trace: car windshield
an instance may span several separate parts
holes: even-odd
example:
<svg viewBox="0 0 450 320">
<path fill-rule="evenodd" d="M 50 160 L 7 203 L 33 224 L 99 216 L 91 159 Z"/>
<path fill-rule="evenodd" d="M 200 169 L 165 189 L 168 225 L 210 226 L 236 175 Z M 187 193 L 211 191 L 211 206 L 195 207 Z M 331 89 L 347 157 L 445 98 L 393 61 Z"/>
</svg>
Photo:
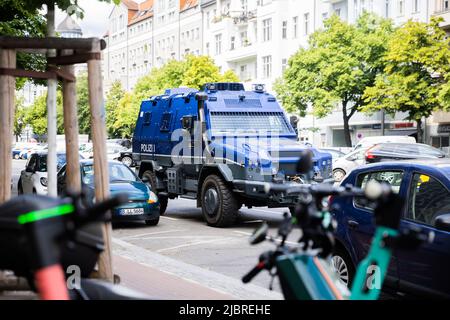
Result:
<svg viewBox="0 0 450 320">
<path fill-rule="evenodd" d="M 282 112 L 211 112 L 210 117 L 211 129 L 213 134 L 230 133 L 251 133 L 260 134 L 264 132 L 268 132 L 280 134 L 281 133 L 285 133 L 289 134 L 294 132 L 288 124 L 287 120 Z"/>
<path fill-rule="evenodd" d="M 43 172 L 47 172 L 47 154 L 44 154 L 39 156 L 39 167 L 37 171 Z M 57 154 L 57 170 L 59 170 L 66 162 L 66 154 Z"/>
<path fill-rule="evenodd" d="M 131 169 L 129 169 L 126 165 L 119 163 L 109 163 L 109 181 L 112 182 L 130 181 L 133 182 L 138 181 L 136 176 Z M 94 184 L 94 168 L 93 164 L 87 164 L 82 166 L 81 172 L 83 183 L 88 184 Z"/>
</svg>

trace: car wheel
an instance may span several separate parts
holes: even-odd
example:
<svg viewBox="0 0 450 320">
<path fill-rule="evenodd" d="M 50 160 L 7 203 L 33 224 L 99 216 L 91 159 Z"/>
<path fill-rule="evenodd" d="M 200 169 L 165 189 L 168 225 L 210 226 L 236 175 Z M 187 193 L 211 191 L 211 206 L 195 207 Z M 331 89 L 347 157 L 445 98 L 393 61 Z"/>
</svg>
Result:
<svg viewBox="0 0 450 320">
<path fill-rule="evenodd" d="M 132 158 L 128 156 L 124 156 L 121 160 L 122 163 L 130 167 L 131 167 L 131 166 L 133 162 Z"/>
<path fill-rule="evenodd" d="M 19 160 L 17 159 L 21 159 L 20 158 L 18 154 L 15 154 L 14 157 L 14 159 Z"/>
<path fill-rule="evenodd" d="M 156 226 L 159 222 L 159 217 L 155 218 L 157 219 L 145 220 L 146 225 L 151 226 Z"/>
<path fill-rule="evenodd" d="M 346 172 L 344 170 L 340 169 L 337 169 L 333 170 L 333 179 L 337 182 L 341 182 L 345 176 L 346 174 Z"/>
<path fill-rule="evenodd" d="M 23 194 L 23 191 L 22 182 L 20 178 L 18 182 L 18 188 L 17 186 L 18 192 L 18 194 L 21 195 Z"/>
<path fill-rule="evenodd" d="M 32 193 L 36 195 L 37 194 L 37 190 L 34 188 L 33 187 Z"/>
<path fill-rule="evenodd" d="M 340 280 L 350 289 L 355 273 L 355 268 L 351 259 L 347 252 L 343 249 L 338 246 L 332 256 L 332 267 L 336 272 Z"/>
<path fill-rule="evenodd" d="M 205 180 L 202 186 L 201 199 L 202 213 L 208 225 L 215 227 L 227 227 L 233 224 L 236 220 L 238 215 L 239 203 L 231 189 L 229 188 L 221 178 L 215 175 L 210 175 Z"/>
<path fill-rule="evenodd" d="M 158 195 L 156 185 L 157 178 L 154 172 L 150 171 L 145 171 L 143 175 L 143 178 L 147 178 L 150 184 L 150 186 L 153 192 L 157 194 L 160 206 L 160 215 L 164 215 L 165 212 L 167 208 L 168 202 L 168 198 L 165 196 Z"/>
</svg>

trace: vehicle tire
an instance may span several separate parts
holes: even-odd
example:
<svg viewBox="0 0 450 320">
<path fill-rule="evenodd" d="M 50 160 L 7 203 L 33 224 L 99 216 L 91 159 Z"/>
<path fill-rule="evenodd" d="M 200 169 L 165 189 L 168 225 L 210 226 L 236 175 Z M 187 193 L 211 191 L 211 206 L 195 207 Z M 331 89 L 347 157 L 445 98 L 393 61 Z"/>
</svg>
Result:
<svg viewBox="0 0 450 320">
<path fill-rule="evenodd" d="M 18 195 L 23 195 L 23 190 L 22 183 L 21 179 L 19 179 L 18 184 L 17 191 L 18 189 Z"/>
<path fill-rule="evenodd" d="M 14 159 L 18 160 L 19 158 L 20 160 L 19 154 L 15 154 L 14 157 Z"/>
<path fill-rule="evenodd" d="M 238 215 L 239 205 L 238 200 L 232 191 L 218 175 L 210 175 L 205 180 L 202 186 L 201 199 L 202 213 L 208 225 L 214 227 L 227 227 L 232 225 L 236 220 Z"/>
<path fill-rule="evenodd" d="M 151 226 L 156 226 L 159 222 L 159 215 L 156 219 L 146 220 L 145 221 L 146 225 Z"/>
<path fill-rule="evenodd" d="M 131 167 L 133 162 L 132 158 L 128 156 L 124 156 L 121 160 L 121 162 L 129 167 Z"/>
<path fill-rule="evenodd" d="M 337 182 L 341 182 L 345 176 L 346 174 L 346 172 L 344 170 L 340 169 L 336 169 L 334 170 L 333 171 L 333 177 L 336 183 Z"/>
<path fill-rule="evenodd" d="M 336 271 L 341 281 L 346 284 L 348 288 L 351 288 L 355 273 L 355 267 L 348 253 L 341 246 L 337 246 L 334 251 L 332 255 L 332 266 Z"/>
<path fill-rule="evenodd" d="M 162 196 L 158 195 L 156 187 L 156 181 L 157 178 L 154 172 L 150 171 L 145 171 L 143 174 L 143 178 L 147 178 L 150 184 L 152 191 L 156 193 L 157 194 L 160 206 L 160 215 L 163 216 L 167 208 L 168 203 L 168 199 L 166 196 Z"/>
<path fill-rule="evenodd" d="M 37 194 L 37 190 L 34 188 L 33 188 L 32 192 L 35 196 Z"/>
</svg>

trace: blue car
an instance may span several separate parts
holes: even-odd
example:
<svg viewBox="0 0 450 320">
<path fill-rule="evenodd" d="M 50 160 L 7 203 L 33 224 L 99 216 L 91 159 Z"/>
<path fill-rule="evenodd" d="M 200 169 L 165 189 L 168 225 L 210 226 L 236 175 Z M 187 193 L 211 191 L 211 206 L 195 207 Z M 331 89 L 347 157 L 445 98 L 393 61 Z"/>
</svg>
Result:
<svg viewBox="0 0 450 320">
<path fill-rule="evenodd" d="M 443 297 L 450 298 L 450 160 L 416 160 L 380 163 L 363 166 L 354 170 L 342 181 L 342 185 L 349 184 L 364 188 L 368 181 L 375 179 L 380 182 L 386 182 L 390 184 L 393 191 L 403 197 L 406 201 L 400 227 L 419 227 L 426 231 L 434 231 L 434 242 L 421 245 L 419 249 L 410 251 L 404 250 L 394 251 L 384 286 L 383 291 L 414 297 Z M 345 197 L 331 199 L 333 216 L 338 220 L 337 243 L 333 258 L 333 264 L 343 282 L 351 284 L 357 265 L 368 253 L 375 227 L 373 213 L 373 209 L 363 201 L 357 198 Z"/>
<path fill-rule="evenodd" d="M 109 173 L 109 186 L 111 195 L 123 193 L 127 194 L 129 198 L 129 202 L 116 207 L 112 212 L 112 218 L 113 222 L 125 221 L 129 222 L 134 221 L 144 221 L 148 225 L 157 225 L 160 217 L 159 211 L 160 205 L 157 197 L 147 184 L 137 177 L 135 173 L 127 166 L 117 161 L 108 161 Z M 89 201 L 93 201 L 95 196 L 94 177 L 94 165 L 92 159 L 80 160 L 80 169 L 82 184 L 87 189 L 87 197 Z M 63 193 L 66 189 L 66 165 L 59 170 L 57 178 L 58 182 L 58 193 Z"/>
</svg>

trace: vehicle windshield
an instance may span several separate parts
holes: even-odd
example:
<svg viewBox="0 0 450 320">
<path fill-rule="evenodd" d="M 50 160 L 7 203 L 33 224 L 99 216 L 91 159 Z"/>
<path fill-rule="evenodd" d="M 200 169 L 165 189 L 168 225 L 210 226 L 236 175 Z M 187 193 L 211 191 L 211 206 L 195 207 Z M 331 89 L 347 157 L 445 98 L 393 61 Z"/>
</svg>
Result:
<svg viewBox="0 0 450 320">
<path fill-rule="evenodd" d="M 111 183 L 116 182 L 127 181 L 131 181 L 133 182 L 138 181 L 136 176 L 131 169 L 129 169 L 126 165 L 119 163 L 109 163 L 109 180 Z M 93 164 L 82 165 L 81 174 L 83 183 L 88 184 L 94 184 L 94 168 Z"/>
<path fill-rule="evenodd" d="M 127 150 L 128 149 L 120 145 L 114 144 L 107 144 L 107 153 L 110 154 L 119 153 Z"/>
<path fill-rule="evenodd" d="M 47 154 L 44 154 L 39 156 L 39 167 L 37 171 L 43 172 L 47 172 Z M 60 153 L 61 154 L 57 154 L 57 170 L 59 170 L 66 162 L 66 154 Z"/>
<path fill-rule="evenodd" d="M 266 132 L 281 134 L 289 134 L 294 133 L 282 112 L 211 112 L 210 117 L 211 129 L 213 134 L 236 133 L 251 133 L 260 134 Z"/>
</svg>

